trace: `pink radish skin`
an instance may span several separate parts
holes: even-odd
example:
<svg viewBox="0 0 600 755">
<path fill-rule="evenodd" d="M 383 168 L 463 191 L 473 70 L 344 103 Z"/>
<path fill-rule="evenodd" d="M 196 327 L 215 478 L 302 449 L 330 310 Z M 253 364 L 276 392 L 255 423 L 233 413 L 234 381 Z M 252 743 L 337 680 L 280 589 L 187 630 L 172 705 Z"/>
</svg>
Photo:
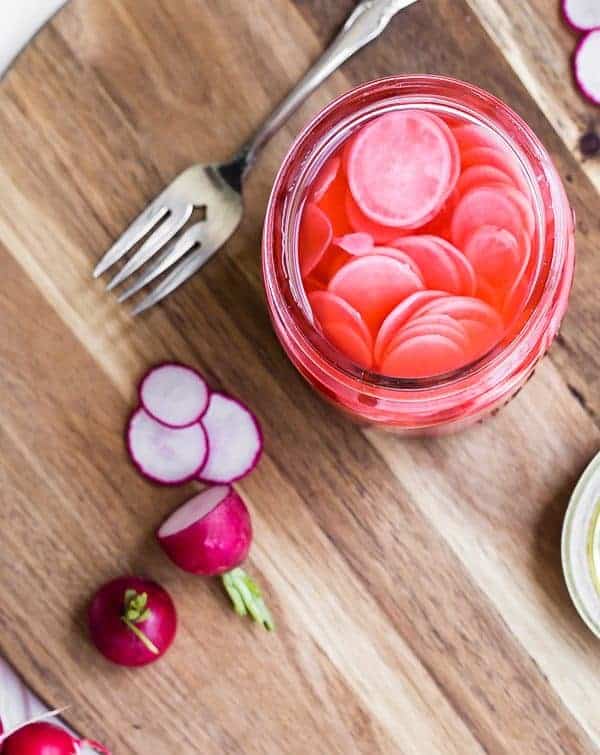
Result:
<svg viewBox="0 0 600 755">
<path fill-rule="evenodd" d="M 194 479 L 205 464 L 209 454 L 208 441 L 203 425 L 199 423 L 184 428 L 172 429 L 154 420 L 143 408 L 138 408 L 133 413 L 128 424 L 126 438 L 127 446 L 131 459 L 142 475 L 154 482 L 164 485 L 179 485 Z"/>
<path fill-rule="evenodd" d="M 209 389 L 201 375 L 191 368 L 177 363 L 167 363 L 151 368 L 142 379 L 139 389 L 140 404 L 153 419 L 170 428 L 184 428 L 198 422 L 208 407 L 209 397 Z"/>
<path fill-rule="evenodd" d="M 240 566 L 248 554 L 252 539 L 252 527 L 249 511 L 240 496 L 229 485 L 218 485 L 205 490 L 191 499 L 173 513 L 157 531 L 157 540 L 167 555 L 181 570 L 200 575 L 220 576 L 224 586 L 232 601 L 234 608 L 239 615 L 249 615 L 268 630 L 274 629 L 274 623 L 256 584 Z"/>
<path fill-rule="evenodd" d="M 98 650 L 109 660 L 116 664 L 131 667 L 143 666 L 155 662 L 168 650 L 176 635 L 177 619 L 174 603 L 168 593 L 157 583 L 143 578 L 124 576 L 107 583 L 97 591 L 89 607 L 88 620 L 91 638 Z"/>
<path fill-rule="evenodd" d="M 574 73 L 577 85 L 584 96 L 596 105 L 600 105 L 600 29 L 595 29 L 584 36 L 578 45 L 574 57 Z"/>
<path fill-rule="evenodd" d="M 574 29 L 578 31 L 590 31 L 600 27 L 600 5 L 597 0 L 563 0 L 562 7 L 564 17 L 568 24 Z"/>
<path fill-rule="evenodd" d="M 208 439 L 209 452 L 205 463 L 196 476 L 199 480 L 210 483 L 228 484 L 243 478 L 257 466 L 263 451 L 263 437 L 260 425 L 254 414 L 240 401 L 216 391 L 211 396 L 208 409 L 202 420 Z"/>
<path fill-rule="evenodd" d="M 110 755 L 109 751 L 100 744 L 86 740 L 80 740 L 73 737 L 65 730 L 46 721 L 37 721 L 25 725 L 10 734 L 4 741 L 0 748 L 1 755 L 82 755 L 83 748 L 105 755 Z"/>
</svg>

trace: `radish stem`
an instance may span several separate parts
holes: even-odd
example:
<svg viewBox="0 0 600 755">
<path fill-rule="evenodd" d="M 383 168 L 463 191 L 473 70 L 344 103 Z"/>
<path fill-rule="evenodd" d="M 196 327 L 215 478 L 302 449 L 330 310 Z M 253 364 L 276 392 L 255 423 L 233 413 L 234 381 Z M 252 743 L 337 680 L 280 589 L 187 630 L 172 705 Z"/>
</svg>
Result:
<svg viewBox="0 0 600 755">
<path fill-rule="evenodd" d="M 150 652 L 156 655 L 160 654 L 159 650 L 156 646 L 135 624 L 146 622 L 152 614 L 148 608 L 148 597 L 147 593 L 138 594 L 135 590 L 126 590 L 124 600 L 124 612 L 121 618 L 124 623 L 144 645 Z"/>
<path fill-rule="evenodd" d="M 268 631 L 273 631 L 275 627 L 272 617 L 262 597 L 261 589 L 243 569 L 238 567 L 222 575 L 222 580 L 224 587 L 232 602 L 235 612 L 240 616 L 250 615 L 254 621 L 260 624 Z"/>
</svg>

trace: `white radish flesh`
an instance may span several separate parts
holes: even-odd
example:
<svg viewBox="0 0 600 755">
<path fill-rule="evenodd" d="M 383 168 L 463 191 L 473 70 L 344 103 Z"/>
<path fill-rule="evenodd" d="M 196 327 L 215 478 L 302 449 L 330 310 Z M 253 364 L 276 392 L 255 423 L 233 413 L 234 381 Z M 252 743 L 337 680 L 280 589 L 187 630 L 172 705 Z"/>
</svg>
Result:
<svg viewBox="0 0 600 755">
<path fill-rule="evenodd" d="M 262 432 L 255 416 L 241 403 L 237 400 L 219 393 L 213 393 L 210 398 L 209 407 L 201 421 L 208 435 L 209 453 L 206 463 L 199 473 L 199 480 L 215 483 L 228 483 L 233 482 L 247 475 L 257 464 L 261 455 L 263 446 Z"/>
<path fill-rule="evenodd" d="M 156 482 L 167 485 L 180 484 L 195 478 L 207 459 L 208 447 L 206 432 L 200 423 L 179 429 L 169 428 L 153 419 L 143 408 L 138 408 L 131 417 L 127 432 L 127 444 L 130 455 L 134 463 L 143 475 Z"/>
<path fill-rule="evenodd" d="M 164 364 L 150 370 L 142 380 L 139 391 L 141 403 L 148 414 L 161 423 L 170 427 L 186 427 L 198 421 L 207 409 L 209 400 L 209 391 L 206 382 L 195 370 L 180 364 Z"/>
<path fill-rule="evenodd" d="M 600 28 L 588 33 L 581 41 L 576 51 L 574 61 L 574 70 L 575 78 L 579 87 L 582 92 L 588 99 L 596 104 L 600 105 Z"/>
<path fill-rule="evenodd" d="M 599 0 L 563 0 L 563 13 L 568 23 L 573 27 L 581 31 L 588 31 L 600 27 L 600 4 Z"/>
</svg>

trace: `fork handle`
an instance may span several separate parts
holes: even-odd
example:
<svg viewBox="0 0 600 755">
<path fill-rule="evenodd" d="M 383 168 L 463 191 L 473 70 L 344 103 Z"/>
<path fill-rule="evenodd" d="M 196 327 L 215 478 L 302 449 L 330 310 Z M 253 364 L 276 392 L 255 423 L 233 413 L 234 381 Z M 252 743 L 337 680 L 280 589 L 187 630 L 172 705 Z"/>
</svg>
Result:
<svg viewBox="0 0 600 755">
<path fill-rule="evenodd" d="M 235 161 L 239 166 L 241 162 L 242 178 L 252 168 L 260 152 L 269 140 L 300 106 L 309 95 L 349 58 L 382 33 L 394 15 L 414 0 L 362 0 L 347 20 L 339 33 L 330 46 L 290 93 L 273 112 L 252 139 L 243 147 Z"/>
</svg>

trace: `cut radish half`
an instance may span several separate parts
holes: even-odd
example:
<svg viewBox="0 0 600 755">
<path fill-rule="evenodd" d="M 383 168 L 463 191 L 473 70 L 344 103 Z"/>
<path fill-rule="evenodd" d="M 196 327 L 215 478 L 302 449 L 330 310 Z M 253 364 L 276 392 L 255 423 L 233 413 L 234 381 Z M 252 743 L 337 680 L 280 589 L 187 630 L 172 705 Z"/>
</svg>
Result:
<svg viewBox="0 0 600 755">
<path fill-rule="evenodd" d="M 398 236 L 400 232 L 398 228 L 383 225 L 374 221 L 363 213 L 353 197 L 350 191 L 348 191 L 345 200 L 345 208 L 348 221 L 351 227 L 357 232 L 368 234 L 376 244 L 386 244 Z"/>
<path fill-rule="evenodd" d="M 425 235 L 423 236 L 409 236 L 395 240 L 392 245 L 411 257 L 418 267 L 427 288 L 439 291 L 446 291 L 453 294 L 463 294 L 463 283 L 455 265 L 441 245 L 436 243 L 435 237 Z"/>
<path fill-rule="evenodd" d="M 331 223 L 327 215 L 315 203 L 309 203 L 304 209 L 300 226 L 298 245 L 298 250 L 301 272 L 303 276 L 309 274 L 317 265 L 332 242 L 333 236 L 333 231 Z"/>
<path fill-rule="evenodd" d="M 172 428 L 182 428 L 196 423 L 208 408 L 209 390 L 205 380 L 194 370 L 181 364 L 167 363 L 153 368 L 145 375 L 140 384 L 139 393 L 141 404 L 148 414 L 160 423 Z"/>
<path fill-rule="evenodd" d="M 446 293 L 441 291 L 425 290 L 416 292 L 405 299 L 399 304 L 387 315 L 378 332 L 374 349 L 374 355 L 376 363 L 380 363 L 389 344 L 394 337 L 401 329 L 406 322 L 423 307 L 427 304 L 438 299 L 446 297 Z"/>
<path fill-rule="evenodd" d="M 221 393 L 216 392 L 211 395 L 208 409 L 203 418 L 202 423 L 208 436 L 209 453 L 206 462 L 197 475 L 198 479 L 214 483 L 231 483 L 244 477 L 257 465 L 263 450 L 263 439 L 261 429 L 257 419 L 243 403 Z"/>
<path fill-rule="evenodd" d="M 441 335 L 418 335 L 402 343 L 386 355 L 381 366 L 381 373 L 392 377 L 411 378 L 427 377 L 452 371 L 465 363 L 465 353 L 455 342 Z"/>
<path fill-rule="evenodd" d="M 367 369 L 372 366 L 372 337 L 361 315 L 349 304 L 345 300 L 329 291 L 324 292 L 316 292 L 309 297 L 312 311 L 326 338 L 343 353 L 352 360 L 362 367 Z"/>
<path fill-rule="evenodd" d="M 600 28 L 588 33 L 581 41 L 576 50 L 574 58 L 574 72 L 576 81 L 582 93 L 593 103 L 600 105 Z"/>
<path fill-rule="evenodd" d="M 325 164 L 315 180 L 310 197 L 310 201 L 317 203 L 324 197 L 329 188 L 336 178 L 340 169 L 341 161 L 340 157 L 331 157 Z"/>
<path fill-rule="evenodd" d="M 600 3 L 596 0 L 563 0 L 563 13 L 566 20 L 574 29 L 581 31 L 589 31 L 600 27 Z"/>
<path fill-rule="evenodd" d="M 423 289 L 423 283 L 408 265 L 388 256 L 372 254 L 352 260 L 336 273 L 329 285 L 329 290 L 346 301 L 359 312 L 373 334 L 377 333 L 379 327 L 386 316 L 398 303 L 414 292 Z"/>
<path fill-rule="evenodd" d="M 347 167 L 348 181 L 353 197 L 362 213 L 375 222 L 383 225 L 407 228 L 416 227 L 430 220 L 440 209 L 451 190 L 456 176 L 456 163 L 452 145 L 459 150 L 448 126 L 436 117 L 419 110 L 403 110 L 386 114 L 375 119 L 361 130 L 354 139 L 348 155 Z"/>
<path fill-rule="evenodd" d="M 206 462 L 208 451 L 208 441 L 206 432 L 200 423 L 177 429 L 168 427 L 158 422 L 142 408 L 138 408 L 131 416 L 127 430 L 127 447 L 133 462 L 143 476 L 161 484 L 170 485 L 181 484 L 195 478 Z"/>
<path fill-rule="evenodd" d="M 369 234 L 364 232 L 356 232 L 351 234 L 347 234 L 341 237 L 334 239 L 334 244 L 353 256 L 361 256 L 372 252 L 375 244 L 373 237 Z"/>
</svg>

